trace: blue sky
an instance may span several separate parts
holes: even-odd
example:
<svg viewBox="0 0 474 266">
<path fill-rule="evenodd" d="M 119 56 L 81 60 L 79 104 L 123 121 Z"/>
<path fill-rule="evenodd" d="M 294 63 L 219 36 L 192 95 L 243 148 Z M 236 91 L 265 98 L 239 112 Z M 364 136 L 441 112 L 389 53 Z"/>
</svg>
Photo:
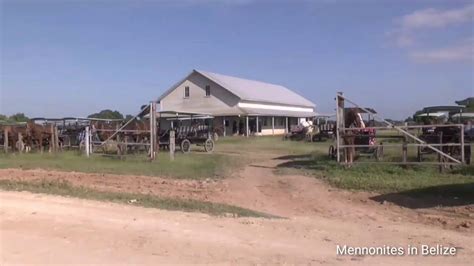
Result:
<svg viewBox="0 0 474 266">
<path fill-rule="evenodd" d="M 285 85 L 298 92 L 317 104 L 319 112 L 328 113 L 333 111 L 335 91 L 344 91 L 347 96 L 364 105 L 374 107 L 384 116 L 390 118 L 405 118 L 423 106 L 445 104 L 474 95 L 474 4 L 470 1 L 377 1 L 373 0 L 351 1 L 333 1 L 185 0 L 181 1 L 71 0 L 32 1 L 24 0 L 1 0 L 1 70 L 0 113 L 9 114 L 22 111 L 31 116 L 59 117 L 66 116 L 84 116 L 106 108 L 115 109 L 125 113 L 136 113 L 141 105 L 153 99 L 190 72 L 193 68 Z"/>
</svg>

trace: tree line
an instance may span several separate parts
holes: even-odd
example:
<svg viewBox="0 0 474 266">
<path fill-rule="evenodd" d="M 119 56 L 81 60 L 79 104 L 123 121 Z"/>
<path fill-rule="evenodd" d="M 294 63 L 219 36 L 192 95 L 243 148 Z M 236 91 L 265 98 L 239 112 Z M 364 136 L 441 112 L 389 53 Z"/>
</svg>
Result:
<svg viewBox="0 0 474 266">
<path fill-rule="evenodd" d="M 94 113 L 87 116 L 87 118 L 113 119 L 118 119 L 127 120 L 127 121 L 133 118 L 133 116 L 129 114 L 125 115 L 125 116 L 121 113 L 118 111 L 113 111 L 109 109 L 105 109 L 97 113 Z M 30 118 L 23 113 L 17 113 L 9 116 L 1 114 L 0 115 L 0 122 L 15 123 L 27 122 Z"/>
</svg>

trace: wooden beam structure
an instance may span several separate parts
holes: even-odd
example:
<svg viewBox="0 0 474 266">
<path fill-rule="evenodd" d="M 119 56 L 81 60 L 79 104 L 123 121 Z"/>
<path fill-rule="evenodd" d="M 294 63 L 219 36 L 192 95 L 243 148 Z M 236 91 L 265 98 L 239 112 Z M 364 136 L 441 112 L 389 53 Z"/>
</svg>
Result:
<svg viewBox="0 0 474 266">
<path fill-rule="evenodd" d="M 401 133 L 405 138 L 403 144 L 397 146 L 402 146 L 402 162 L 398 164 L 408 164 L 407 159 L 407 152 L 406 150 L 408 146 L 419 146 L 428 148 L 433 151 L 438 155 L 439 164 L 446 165 L 450 163 L 457 164 L 463 164 L 465 161 L 464 146 L 465 148 L 464 135 L 464 125 L 440 125 L 396 126 L 383 118 L 378 114 L 358 105 L 344 96 L 342 92 L 338 92 L 336 96 L 336 140 L 337 160 L 340 164 L 340 150 L 341 148 L 369 146 L 372 147 L 381 145 L 342 145 L 341 141 L 346 134 L 346 130 L 354 130 L 350 128 L 345 128 L 344 121 L 344 102 L 346 101 L 365 112 L 381 119 L 387 126 L 385 127 L 368 127 L 371 129 L 394 129 Z M 446 127 L 457 127 L 461 130 L 460 143 L 446 143 L 430 144 L 407 131 L 411 128 L 416 128 L 439 127 L 437 126 Z M 458 160 L 440 149 L 445 146 L 461 146 L 461 159 Z M 412 144 L 407 143 L 409 139 L 416 142 Z M 452 161 L 448 163 L 445 159 Z M 419 163 L 423 164 L 424 162 Z"/>
</svg>

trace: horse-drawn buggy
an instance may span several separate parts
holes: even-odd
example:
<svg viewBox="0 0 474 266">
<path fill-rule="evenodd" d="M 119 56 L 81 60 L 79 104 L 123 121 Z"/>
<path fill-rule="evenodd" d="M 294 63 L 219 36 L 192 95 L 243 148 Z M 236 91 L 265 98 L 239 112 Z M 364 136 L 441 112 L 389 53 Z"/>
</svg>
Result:
<svg viewBox="0 0 474 266">
<path fill-rule="evenodd" d="M 185 113 L 169 111 L 160 111 L 160 121 L 159 146 L 163 149 L 169 149 L 173 146 L 178 146 L 183 153 L 190 153 L 192 145 L 200 146 L 203 147 L 206 152 L 213 152 L 215 145 L 213 138 L 214 132 L 212 126 L 212 116 L 206 114 L 190 113 Z M 170 145 L 174 135 L 174 145 Z"/>
<path fill-rule="evenodd" d="M 312 141 L 315 131 L 315 126 L 314 126 L 312 121 L 304 121 L 296 125 L 292 125 L 288 133 L 283 136 L 284 141 L 285 140 L 295 140 L 299 141 L 303 140 Z"/>
<path fill-rule="evenodd" d="M 440 150 L 454 158 L 461 160 L 462 154 L 464 152 L 465 163 L 470 165 L 471 159 L 471 147 L 470 145 L 472 138 L 470 131 L 473 130 L 461 125 L 467 122 L 462 116 L 464 110 L 464 106 L 434 106 L 430 107 L 426 107 L 415 115 L 416 120 L 430 127 L 423 127 L 418 137 L 422 140 L 429 144 L 440 145 Z M 433 150 L 426 147 L 418 147 L 417 154 L 417 158 L 419 162 L 423 161 L 426 156 L 434 153 Z M 439 157 L 440 160 L 446 160 L 445 157 Z M 463 127 L 465 131 L 461 131 Z M 471 123 L 473 119 L 471 117 Z"/>
</svg>

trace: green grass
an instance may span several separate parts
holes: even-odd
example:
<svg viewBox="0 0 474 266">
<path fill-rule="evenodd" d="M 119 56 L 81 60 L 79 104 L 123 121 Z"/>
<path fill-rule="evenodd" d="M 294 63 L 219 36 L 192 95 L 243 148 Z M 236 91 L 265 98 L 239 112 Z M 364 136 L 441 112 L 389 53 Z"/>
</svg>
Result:
<svg viewBox="0 0 474 266">
<path fill-rule="evenodd" d="M 122 193 L 97 191 L 83 187 L 76 187 L 71 185 L 65 181 L 50 181 L 44 180 L 32 182 L 5 180 L 0 180 L 0 189 L 10 191 L 27 191 L 35 193 L 50 194 L 54 195 L 67 196 L 78 198 L 134 205 L 149 208 L 155 208 L 169 210 L 175 210 L 189 212 L 199 212 L 217 216 L 230 215 L 234 217 L 255 217 L 276 218 L 275 216 L 232 205 L 187 199 L 169 198 L 163 198 L 155 196 L 143 194 Z"/>
<path fill-rule="evenodd" d="M 252 153 L 257 155 L 268 154 L 287 155 L 308 153 L 317 150 L 323 152 L 327 151 L 328 142 L 315 142 L 311 143 L 302 141 L 298 141 L 282 140 L 282 136 L 263 136 L 261 137 L 252 137 L 248 138 L 242 137 L 227 137 L 219 139 L 217 143 L 217 151 L 226 152 L 243 152 Z"/>
<path fill-rule="evenodd" d="M 159 153 L 157 161 L 148 163 L 145 156 L 130 156 L 123 160 L 98 156 L 87 158 L 71 152 L 55 154 L 37 154 L 8 155 L 0 154 L 0 168 L 15 168 L 30 169 L 37 168 L 69 171 L 156 176 L 175 178 L 199 179 L 208 178 L 219 178 L 228 176 L 233 172 L 238 172 L 239 168 L 251 162 L 280 158 L 290 160 L 277 167 L 276 172 L 281 173 L 301 173 L 323 179 L 335 186 L 347 189 L 363 190 L 383 192 L 397 192 L 406 190 L 453 184 L 465 184 L 474 182 L 474 167 L 455 168 L 444 173 L 438 173 L 436 166 L 410 166 L 406 167 L 382 164 L 366 164 L 354 165 L 351 169 L 346 169 L 327 157 L 327 151 L 331 141 L 323 142 L 283 141 L 281 137 L 226 137 L 220 139 L 216 144 L 216 151 L 212 154 L 195 151 L 189 154 L 176 153 L 176 160 L 170 161 L 168 152 Z M 401 161 L 401 148 L 393 148 L 385 147 L 384 160 L 389 161 Z M 413 148 L 409 150 L 409 160 L 414 161 L 417 151 Z M 435 160 L 436 156 L 428 155 L 426 160 Z M 374 161 L 368 158 L 360 158 L 361 161 Z"/>
<path fill-rule="evenodd" d="M 452 170 L 440 174 L 435 166 L 409 166 L 405 167 L 396 165 L 376 164 L 356 164 L 349 168 L 344 168 L 320 153 L 315 152 L 310 154 L 293 158 L 288 162 L 282 164 L 277 168 L 276 172 L 282 174 L 299 173 L 320 178 L 337 187 L 345 189 L 384 192 L 399 192 L 408 190 L 456 184 L 474 184 L 474 166 L 466 166 Z"/>
<path fill-rule="evenodd" d="M 227 175 L 230 170 L 239 166 L 239 161 L 233 160 L 228 156 L 220 154 L 214 154 L 196 153 L 186 154 L 176 153 L 176 157 L 174 161 L 170 161 L 169 153 L 159 153 L 157 160 L 153 162 L 148 162 L 145 156 L 134 156 L 123 159 L 105 157 L 97 155 L 90 158 L 80 155 L 74 152 L 63 152 L 56 154 L 40 153 L 20 154 L 0 154 L 0 168 L 11 168 L 32 169 L 39 168 L 49 170 L 71 171 L 97 173 L 125 174 L 194 179 L 219 178 Z"/>
</svg>

